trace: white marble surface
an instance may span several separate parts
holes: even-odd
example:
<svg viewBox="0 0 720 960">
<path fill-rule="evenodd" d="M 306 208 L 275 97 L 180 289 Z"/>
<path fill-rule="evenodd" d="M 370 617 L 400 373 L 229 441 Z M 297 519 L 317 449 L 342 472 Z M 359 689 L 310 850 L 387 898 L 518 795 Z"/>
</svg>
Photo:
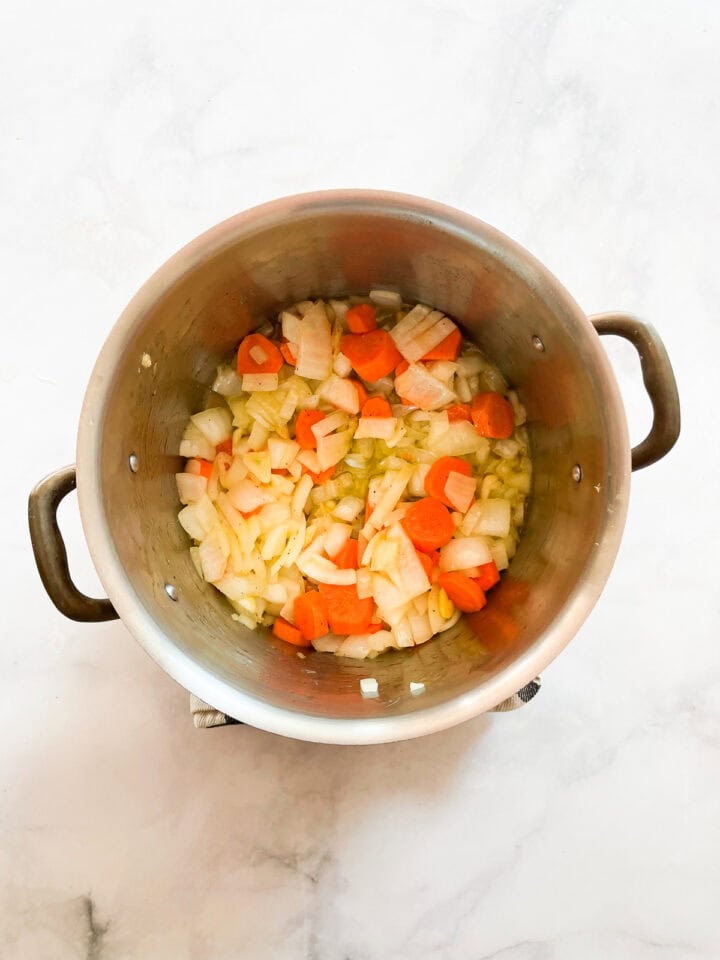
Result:
<svg viewBox="0 0 720 960">
<path fill-rule="evenodd" d="M 718 281 L 720 8 L 714 0 L 595 2 L 436 0 L 419 2 L 147 4 L 27 3 L 9 0 L 0 37 L 3 307 L 0 385 L 7 462 L 0 474 L 3 531 L 0 672 L 0 955 L 3 960 L 232 960 L 411 960 L 660 960 L 720 957 L 720 746 L 717 436 Z M 613 576 L 597 609 L 567 652 L 547 671 L 539 698 L 519 713 L 479 720 L 428 739 L 383 747 L 335 748 L 292 742 L 244 727 L 198 733 L 189 722 L 187 696 L 146 657 L 120 624 L 82 626 L 62 620 L 44 595 L 30 556 L 24 511 L 27 491 L 40 476 L 72 459 L 79 406 L 92 363 L 116 315 L 150 272 L 185 241 L 231 213 L 282 194 L 332 186 L 381 186 L 433 197 L 480 215 L 529 247 L 559 276 L 588 312 L 617 307 L 640 312 L 659 327 L 675 364 L 685 413 L 682 439 L 669 459 L 635 477 L 627 532 Z M 609 346 L 626 397 L 633 438 L 639 439 L 650 419 L 632 350 Z M 61 511 L 77 578 L 87 590 L 97 589 L 72 499 Z"/>
</svg>

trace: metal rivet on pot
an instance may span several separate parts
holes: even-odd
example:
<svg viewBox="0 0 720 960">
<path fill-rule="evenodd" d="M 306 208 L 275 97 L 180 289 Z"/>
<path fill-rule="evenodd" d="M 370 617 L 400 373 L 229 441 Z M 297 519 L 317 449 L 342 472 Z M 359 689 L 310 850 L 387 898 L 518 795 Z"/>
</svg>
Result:
<svg viewBox="0 0 720 960">
<path fill-rule="evenodd" d="M 577 464 L 572 467 L 572 478 L 575 482 L 579 483 L 582 479 L 582 470 L 581 465 Z"/>
<path fill-rule="evenodd" d="M 128 461 L 129 469 L 134 473 L 138 472 L 139 466 L 139 461 L 137 456 L 134 453 L 129 456 Z"/>
<path fill-rule="evenodd" d="M 531 341 L 533 345 L 537 351 L 542 352 L 545 350 L 545 346 L 541 338 L 537 335 L 532 335 Z"/>
<path fill-rule="evenodd" d="M 178 601 L 179 594 L 176 586 L 172 584 L 166 583 L 164 587 L 166 593 L 169 598 L 174 601 Z"/>
</svg>

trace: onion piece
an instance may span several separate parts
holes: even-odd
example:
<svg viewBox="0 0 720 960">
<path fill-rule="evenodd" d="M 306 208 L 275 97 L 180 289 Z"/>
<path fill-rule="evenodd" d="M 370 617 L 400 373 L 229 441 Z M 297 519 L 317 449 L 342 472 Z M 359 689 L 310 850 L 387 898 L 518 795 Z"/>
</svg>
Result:
<svg viewBox="0 0 720 960">
<path fill-rule="evenodd" d="M 242 383 L 241 378 L 234 367 L 227 365 L 220 365 L 217 370 L 217 374 L 212 386 L 212 391 L 223 396 L 238 396 L 242 391 Z"/>
<path fill-rule="evenodd" d="M 273 495 L 269 492 L 260 488 L 257 484 L 246 478 L 228 491 L 227 497 L 232 506 L 233 506 L 242 513 L 249 513 L 264 505 L 273 501 Z"/>
<path fill-rule="evenodd" d="M 190 420 L 185 429 L 179 448 L 179 455 L 188 458 L 199 458 L 207 460 L 213 460 L 216 452 L 214 444 L 210 442 L 202 431 Z"/>
<path fill-rule="evenodd" d="M 317 395 L 340 410 L 344 411 L 349 414 L 357 414 L 360 409 L 358 391 L 351 381 L 333 374 L 321 384 L 317 391 Z"/>
<path fill-rule="evenodd" d="M 395 388 L 399 395 L 424 410 L 435 410 L 454 402 L 456 398 L 456 394 L 435 378 L 420 364 L 411 363 L 407 370 L 395 378 Z"/>
<path fill-rule="evenodd" d="M 334 516 L 339 520 L 351 523 L 361 514 L 364 508 L 364 503 L 361 498 L 353 496 L 345 496 L 339 502 L 333 511 Z"/>
<path fill-rule="evenodd" d="M 476 482 L 474 477 L 464 475 L 456 471 L 450 471 L 447 478 L 444 489 L 445 496 L 450 503 L 454 508 L 462 513 L 467 512 L 473 501 L 476 490 Z"/>
<path fill-rule="evenodd" d="M 307 550 L 296 559 L 298 568 L 303 575 L 320 583 L 331 585 L 348 586 L 356 583 L 357 575 L 355 569 L 340 569 L 327 558 L 314 553 L 308 554 Z"/>
<path fill-rule="evenodd" d="M 489 547 L 492 557 L 499 571 L 507 569 L 509 565 L 509 560 L 506 546 L 502 540 L 498 540 L 494 541 L 491 541 Z"/>
<path fill-rule="evenodd" d="M 335 465 L 347 455 L 352 441 L 352 430 L 345 430 L 345 431 L 320 438 L 317 443 L 317 454 L 321 470 L 325 470 Z"/>
<path fill-rule="evenodd" d="M 207 479 L 202 476 L 189 473 L 177 473 L 175 476 L 180 501 L 184 504 L 189 504 L 198 500 L 207 490 Z"/>
<path fill-rule="evenodd" d="M 250 349 L 249 354 L 252 360 L 259 365 L 265 363 L 268 359 L 268 354 L 259 344 L 255 344 Z"/>
<path fill-rule="evenodd" d="M 509 500 L 499 499 L 489 499 L 482 501 L 482 510 L 474 532 L 485 536 L 502 537 L 508 536 L 510 530 L 511 512 L 511 506 Z"/>
<path fill-rule="evenodd" d="M 369 299 L 378 305 L 399 308 L 402 306 L 402 299 L 400 294 L 395 291 L 387 289 L 374 289 L 369 292 Z"/>
<path fill-rule="evenodd" d="M 347 425 L 348 421 L 347 416 L 340 411 L 336 411 L 323 419 L 311 425 L 312 432 L 317 440 Z"/>
<path fill-rule="evenodd" d="M 412 465 L 408 464 L 396 472 L 388 472 L 383 479 L 387 484 L 362 531 L 364 535 L 370 536 L 374 530 L 380 529 L 386 521 L 388 515 L 394 510 L 403 494 L 412 475 L 413 469 Z"/>
<path fill-rule="evenodd" d="M 260 483 L 266 484 L 269 483 L 271 476 L 271 460 L 270 453 L 267 451 L 251 451 L 242 455 L 242 461 L 251 475 Z"/>
<path fill-rule="evenodd" d="M 348 358 L 342 353 L 342 352 L 338 353 L 333 362 L 333 369 L 334 373 L 343 378 L 348 377 L 352 371 L 352 366 Z"/>
<path fill-rule="evenodd" d="M 439 565 L 441 571 L 456 571 L 483 565 L 491 561 L 492 557 L 486 541 L 481 537 L 460 537 L 452 540 L 441 549 Z"/>
<path fill-rule="evenodd" d="M 493 446 L 493 452 L 503 458 L 508 459 L 513 459 L 520 451 L 520 444 L 516 441 L 510 438 L 506 439 L 496 440 Z"/>
<path fill-rule="evenodd" d="M 306 312 L 298 327 L 298 342 L 296 372 L 298 376 L 316 380 L 323 380 L 330 376 L 333 361 L 332 350 L 331 330 L 324 303 L 320 302 Z"/>
<path fill-rule="evenodd" d="M 360 600 L 369 598 L 373 596 L 373 575 L 371 571 L 365 567 L 362 567 L 357 570 L 357 593 Z"/>
<path fill-rule="evenodd" d="M 476 525 L 480 518 L 483 508 L 483 504 L 482 500 L 478 500 L 470 507 L 465 516 L 460 527 L 460 531 L 463 536 L 470 536 L 475 530 Z"/>
<path fill-rule="evenodd" d="M 330 528 L 326 536 L 324 549 L 327 556 L 331 559 L 337 555 L 343 548 L 349 539 L 352 532 L 352 527 L 344 523 L 334 522 Z"/>
<path fill-rule="evenodd" d="M 287 469 L 293 461 L 300 449 L 299 444 L 292 440 L 286 440 L 271 436 L 268 440 L 268 450 L 270 455 L 271 469 Z"/>
<path fill-rule="evenodd" d="M 435 310 L 424 313 L 425 305 L 418 305 L 405 316 L 390 332 L 400 353 L 411 363 L 419 360 L 438 345 L 457 328 L 453 322 L 439 311 Z"/>
<path fill-rule="evenodd" d="M 210 443 L 216 446 L 232 436 L 232 416 L 227 407 L 217 407 L 202 411 L 192 416 L 191 421 L 202 433 Z"/>
<path fill-rule="evenodd" d="M 423 441 L 423 445 L 437 456 L 464 456 L 485 449 L 489 449 L 489 442 L 478 434 L 473 424 L 463 420 L 456 421 L 451 424 L 447 421 L 447 414 L 443 412 L 443 420 L 432 422 L 427 438 Z"/>
<path fill-rule="evenodd" d="M 318 456 L 316 452 L 312 450 L 302 450 L 297 455 L 296 460 L 313 473 L 318 474 L 322 470 Z"/>
<path fill-rule="evenodd" d="M 355 432 L 355 439 L 366 439 L 364 438 L 390 440 L 395 432 L 398 422 L 397 417 L 360 417 Z"/>
<path fill-rule="evenodd" d="M 297 484 L 291 500 L 291 510 L 294 515 L 302 514 L 313 486 L 312 478 L 308 475 L 303 475 L 300 479 Z"/>
<path fill-rule="evenodd" d="M 289 342 L 297 344 L 299 337 L 299 330 L 300 320 L 298 316 L 288 311 L 282 311 L 280 317 L 283 337 Z"/>
<path fill-rule="evenodd" d="M 242 378 L 242 387 L 244 391 L 249 393 L 258 392 L 269 392 L 278 389 L 278 373 L 255 373 L 253 374 L 244 374 Z"/>
<path fill-rule="evenodd" d="M 227 536 L 219 525 L 200 543 L 198 555 L 202 569 L 204 579 L 209 582 L 214 582 L 221 579 L 224 575 L 230 553 L 230 548 Z"/>
</svg>

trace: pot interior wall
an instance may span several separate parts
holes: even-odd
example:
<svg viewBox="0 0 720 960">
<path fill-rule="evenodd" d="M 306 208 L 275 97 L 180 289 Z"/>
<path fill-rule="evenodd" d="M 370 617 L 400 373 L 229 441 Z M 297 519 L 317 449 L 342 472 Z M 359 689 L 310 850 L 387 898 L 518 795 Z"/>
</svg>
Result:
<svg viewBox="0 0 720 960">
<path fill-rule="evenodd" d="M 451 225 L 370 206 L 362 209 L 299 211 L 290 222 L 268 217 L 249 228 L 240 217 L 226 225 L 215 247 L 168 289 L 156 279 L 148 287 L 160 291 L 137 320 L 118 364 L 106 409 L 99 469 L 111 538 L 137 597 L 176 645 L 202 669 L 252 695 L 278 705 L 319 716 L 358 717 L 407 713 L 457 697 L 493 677 L 538 641 L 574 591 L 602 530 L 611 492 L 605 489 L 608 455 L 602 391 L 588 349 L 595 335 L 590 325 L 578 332 L 578 315 L 566 301 L 556 302 L 540 276 L 490 231 L 481 241 Z M 199 581 L 189 558 L 188 541 L 176 518 L 179 507 L 173 476 L 182 463 L 176 453 L 187 418 L 205 398 L 218 362 L 228 358 L 241 336 L 280 307 L 300 298 L 358 293 L 383 284 L 398 288 L 406 299 L 429 302 L 453 316 L 514 384 L 528 410 L 535 474 L 525 531 L 510 569 L 486 609 L 424 646 L 360 663 L 307 651 L 304 658 L 265 631 L 253 633 L 231 619 L 231 608 L 217 591 Z M 365 676 L 378 677 L 380 696 L 372 701 L 360 697 L 358 679 Z M 409 696 L 409 681 L 422 681 L 427 689 L 420 697 Z M 176 584 L 180 599 L 171 602 L 164 588 L 166 583 Z M 572 467 L 582 464 L 582 483 L 572 480 Z M 129 454 L 138 456 L 138 473 L 128 470 Z M 545 350 L 535 349 L 533 335 L 541 338 Z"/>
</svg>

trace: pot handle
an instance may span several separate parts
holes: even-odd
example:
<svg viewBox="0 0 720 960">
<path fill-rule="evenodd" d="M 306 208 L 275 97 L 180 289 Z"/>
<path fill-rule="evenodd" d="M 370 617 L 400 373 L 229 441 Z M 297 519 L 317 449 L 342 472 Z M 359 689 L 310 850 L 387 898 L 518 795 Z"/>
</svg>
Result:
<svg viewBox="0 0 720 960">
<path fill-rule="evenodd" d="M 29 495 L 28 516 L 31 541 L 37 567 L 44 586 L 51 600 L 60 612 L 72 620 L 83 622 L 98 622 L 117 619 L 118 615 L 109 599 L 95 599 L 86 596 L 73 584 L 69 570 L 65 546 L 57 521 L 57 511 L 60 503 L 76 486 L 76 468 L 72 465 L 56 471 L 39 482 Z"/>
<path fill-rule="evenodd" d="M 676 381 L 666 349 L 659 335 L 653 326 L 630 314 L 622 313 L 605 313 L 591 316 L 590 320 L 599 335 L 616 335 L 628 340 L 636 349 L 639 355 L 643 379 L 653 410 L 653 422 L 648 436 L 631 451 L 632 471 L 638 470 L 659 460 L 669 452 L 677 440 L 680 432 L 680 406 Z"/>
</svg>

